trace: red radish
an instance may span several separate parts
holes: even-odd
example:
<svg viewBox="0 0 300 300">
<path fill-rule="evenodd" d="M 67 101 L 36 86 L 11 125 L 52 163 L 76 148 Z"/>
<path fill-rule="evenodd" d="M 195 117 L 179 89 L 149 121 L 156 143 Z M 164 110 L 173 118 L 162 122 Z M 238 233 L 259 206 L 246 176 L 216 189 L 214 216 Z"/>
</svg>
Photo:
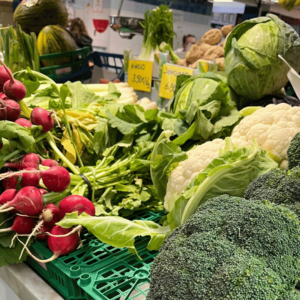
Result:
<svg viewBox="0 0 300 300">
<path fill-rule="evenodd" d="M 0 65 L 0 92 L 3 92 L 3 87 L 4 83 L 10 79 L 10 78 L 9 74 L 8 74 L 6 69 L 4 68 L 5 67 Z M 8 69 L 10 73 L 11 75 L 11 71 Z"/>
<path fill-rule="evenodd" d="M 20 170 L 26 169 L 27 168 L 31 168 L 38 169 L 39 163 L 39 156 L 34 153 L 28 153 L 30 154 L 25 154 L 19 161 L 13 162 L 9 162 L 4 165 L 5 167 L 14 168 Z"/>
<path fill-rule="evenodd" d="M 66 169 L 60 166 L 54 166 L 47 170 L 43 171 L 41 171 L 41 174 L 43 182 L 47 189 L 54 192 L 61 192 L 67 189 L 69 185 L 71 180 L 70 175 Z"/>
<path fill-rule="evenodd" d="M 44 159 L 41 164 L 41 165 L 49 167 L 58 166 L 59 166 L 59 163 L 57 161 L 50 159 Z"/>
<path fill-rule="evenodd" d="M 41 195 L 48 194 L 48 191 L 44 189 L 39 188 L 39 190 L 41 194 Z"/>
<path fill-rule="evenodd" d="M 36 224 L 36 220 L 32 218 L 23 216 L 16 216 L 15 218 L 12 226 L 8 228 L 2 229 L 0 229 L 0 232 L 5 232 L 14 231 L 19 234 L 27 234 L 31 233 L 32 229 L 34 228 Z"/>
<path fill-rule="evenodd" d="M 22 118 L 20 118 L 16 120 L 15 123 L 16 123 L 23 127 L 28 127 L 29 129 L 32 125 L 32 124 L 29 120 Z"/>
<path fill-rule="evenodd" d="M 54 260 L 58 257 L 62 255 L 66 255 L 70 253 L 75 250 L 80 240 L 79 235 L 77 231 L 72 233 L 71 234 L 72 229 L 65 229 L 59 226 L 56 226 L 51 229 L 50 234 L 51 234 L 48 238 L 48 245 L 50 249 L 53 253 L 53 256 L 50 258 L 45 260 L 41 260 L 35 257 L 26 246 L 27 253 L 37 261 L 41 263 L 45 263 L 50 262 Z M 70 235 L 62 237 L 57 236 L 69 234 L 70 232 Z"/>
<path fill-rule="evenodd" d="M 31 113 L 31 120 L 32 124 L 42 126 L 43 128 L 42 132 L 47 132 L 51 130 L 54 126 L 54 122 L 52 117 L 52 113 L 54 112 L 49 112 L 43 108 L 37 107 L 33 109 Z"/>
<path fill-rule="evenodd" d="M 14 121 L 18 119 L 21 113 L 21 108 L 19 104 L 16 101 L 8 99 L 9 100 L 1 100 L 0 105 L 0 119 L 5 120 Z"/>
<path fill-rule="evenodd" d="M 86 198 L 82 196 L 76 195 L 72 195 L 65 198 L 60 202 L 59 207 L 59 211 L 61 219 L 63 219 L 66 213 L 76 212 L 77 211 L 79 215 L 84 212 L 92 216 L 96 215 L 95 214 L 95 208 L 92 202 Z"/>
<path fill-rule="evenodd" d="M 11 189 L 15 189 L 17 187 L 18 181 L 18 176 L 14 176 L 7 178 L 3 179 L 2 184 L 3 188 L 6 190 Z M 13 174 L 12 172 L 11 174 Z"/>
<path fill-rule="evenodd" d="M 16 189 L 8 189 L 4 191 L 0 196 L 0 204 L 3 205 L 8 202 L 13 200 L 14 199 L 18 192 Z"/>
<path fill-rule="evenodd" d="M 29 186 L 38 187 L 39 183 L 41 177 L 39 173 L 24 173 L 20 176 L 22 177 L 20 185 L 23 187 Z M 26 168 L 25 171 L 36 171 L 36 169 L 32 168 Z"/>
<path fill-rule="evenodd" d="M 1 59 L 0 61 L 4 68 L 7 73 L 9 78 L 3 85 L 3 91 L 6 96 L 10 99 L 17 101 L 19 101 L 25 98 L 26 94 L 26 89 L 24 85 L 19 81 L 14 79 L 11 72 L 7 67 Z"/>
<path fill-rule="evenodd" d="M 42 219 L 44 220 L 44 225 L 49 228 L 53 228 L 54 227 L 56 223 L 60 221 L 60 216 L 58 207 L 54 204 L 52 203 L 50 203 L 46 205 L 41 215 L 42 215 Z"/>
<path fill-rule="evenodd" d="M 42 225 L 38 233 L 37 234 L 37 238 L 41 240 L 47 240 L 48 238 L 47 232 L 50 232 L 51 229 L 46 227 L 47 226 Z"/>
<path fill-rule="evenodd" d="M 4 93 L 0 92 L 0 99 L 3 100 L 7 100 L 8 98 Z M 0 67 L 1 69 L 1 65 Z M 1 78 L 0 80 L 1 82 Z M 1 87 L 1 83 L 0 85 Z"/>
<path fill-rule="evenodd" d="M 0 150 L 3 148 L 3 144 L 4 143 L 0 144 Z"/>
<path fill-rule="evenodd" d="M 1 206 L 0 211 L 1 212 L 9 211 L 12 207 L 18 212 L 24 215 L 33 216 L 38 215 L 42 212 L 43 206 L 43 199 L 41 194 L 37 188 L 33 187 L 23 187 L 17 194 L 14 199 Z"/>
</svg>

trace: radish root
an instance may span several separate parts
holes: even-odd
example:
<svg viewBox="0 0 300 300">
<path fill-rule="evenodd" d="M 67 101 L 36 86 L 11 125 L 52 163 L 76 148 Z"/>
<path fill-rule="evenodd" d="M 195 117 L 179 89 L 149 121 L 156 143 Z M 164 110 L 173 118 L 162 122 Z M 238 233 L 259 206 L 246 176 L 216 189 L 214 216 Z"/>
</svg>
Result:
<svg viewBox="0 0 300 300">
<path fill-rule="evenodd" d="M 24 246 L 24 250 L 25 248 L 28 254 L 29 255 L 35 260 L 40 263 L 47 263 L 52 261 L 56 259 L 57 257 L 58 259 L 58 255 L 55 255 L 55 254 L 51 257 L 49 259 L 43 260 L 38 259 L 37 257 L 33 255 L 26 245 L 17 237 L 18 241 Z"/>
<path fill-rule="evenodd" d="M 15 209 L 13 208 L 15 207 L 11 207 L 7 208 L 5 207 L 7 207 L 7 205 L 3 205 L 2 207 L 1 205 L 0 212 L 0 213 L 7 212 Z M 2 209 L 4 206 L 6 209 Z"/>
<path fill-rule="evenodd" d="M 42 172 L 39 170 L 33 171 L 29 171 L 23 170 L 25 171 L 10 172 L 2 174 L 0 174 L 0 180 L 1 180 L 15 176 L 17 176 L 21 175 L 25 173 L 31 173 L 36 174 Z"/>
<path fill-rule="evenodd" d="M 1 223 L 0 226 L 1 226 L 8 221 L 15 217 L 15 215 L 12 215 L 12 216 Z"/>
<path fill-rule="evenodd" d="M 83 226 L 79 225 L 75 227 L 74 228 L 74 229 L 68 233 L 64 235 L 54 235 L 49 232 L 46 232 L 47 235 L 54 237 L 65 237 L 69 236 L 74 233 L 77 232 L 78 232 L 79 236 L 82 229 L 82 227 Z"/>
<path fill-rule="evenodd" d="M 21 259 L 22 256 L 25 249 L 27 249 L 27 246 L 31 237 L 35 236 L 34 235 L 37 231 L 38 230 L 40 229 L 44 222 L 44 220 L 40 220 L 42 221 L 38 222 L 34 229 L 28 237 L 26 241 L 26 243 L 23 248 L 20 255 L 19 259 Z"/>
</svg>

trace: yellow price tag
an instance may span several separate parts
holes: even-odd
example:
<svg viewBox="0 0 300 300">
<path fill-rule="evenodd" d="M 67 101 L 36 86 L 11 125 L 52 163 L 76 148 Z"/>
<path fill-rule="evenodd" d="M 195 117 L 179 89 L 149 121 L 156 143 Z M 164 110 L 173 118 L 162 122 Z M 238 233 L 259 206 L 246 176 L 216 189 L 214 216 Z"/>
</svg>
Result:
<svg viewBox="0 0 300 300">
<path fill-rule="evenodd" d="M 165 64 L 163 67 L 161 82 L 159 93 L 159 96 L 167 99 L 171 99 L 172 98 L 176 83 L 177 76 L 182 74 L 189 75 L 193 75 L 193 69 L 178 66 L 174 65 Z"/>
<path fill-rule="evenodd" d="M 129 60 L 128 77 L 128 84 L 136 90 L 148 92 L 151 92 L 152 72 L 153 66 L 153 62 L 149 61 L 133 60 Z"/>
</svg>

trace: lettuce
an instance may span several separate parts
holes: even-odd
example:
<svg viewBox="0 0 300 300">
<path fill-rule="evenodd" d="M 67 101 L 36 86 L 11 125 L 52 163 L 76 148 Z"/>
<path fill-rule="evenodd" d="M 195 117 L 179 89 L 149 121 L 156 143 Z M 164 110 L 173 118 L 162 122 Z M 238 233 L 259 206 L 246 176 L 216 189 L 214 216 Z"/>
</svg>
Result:
<svg viewBox="0 0 300 300">
<path fill-rule="evenodd" d="M 150 241 L 148 245 L 148 250 L 159 250 L 164 240 L 174 229 L 182 224 L 190 217 L 194 214 L 198 207 L 207 200 L 218 196 L 222 194 L 227 194 L 235 196 L 242 196 L 250 182 L 259 176 L 274 169 L 278 166 L 256 143 L 250 147 L 239 147 L 232 144 L 229 138 L 227 138 L 225 147 L 220 152 L 219 156 L 215 159 L 201 172 L 193 179 L 184 193 L 176 200 L 174 208 L 168 215 L 168 220 L 169 224 L 166 226 L 161 226 L 151 221 L 146 221 L 138 220 L 132 221 L 119 217 L 92 217 L 86 214 L 77 215 L 77 213 L 67 214 L 65 218 L 57 224 L 63 227 L 69 228 L 75 225 L 81 225 L 85 227 L 101 241 L 115 247 L 120 248 L 127 247 L 131 252 L 136 253 L 134 245 L 135 238 L 139 236 L 150 236 Z M 162 158 L 166 158 L 164 164 L 168 170 L 168 160 L 172 163 L 172 156 L 167 151 L 164 157 L 164 151 L 161 151 Z M 167 145 L 172 143 L 167 138 L 167 133 L 162 140 Z M 159 182 L 159 178 L 154 178 L 154 183 Z"/>
</svg>

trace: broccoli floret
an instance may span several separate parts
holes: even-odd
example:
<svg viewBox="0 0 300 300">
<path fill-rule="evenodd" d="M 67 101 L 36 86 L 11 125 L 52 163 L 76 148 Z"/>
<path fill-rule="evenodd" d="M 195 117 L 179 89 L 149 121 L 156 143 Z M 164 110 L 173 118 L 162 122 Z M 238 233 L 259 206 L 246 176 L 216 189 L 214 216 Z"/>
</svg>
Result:
<svg viewBox="0 0 300 300">
<path fill-rule="evenodd" d="M 242 198 L 224 195 L 209 200 L 199 208 L 195 214 L 184 224 L 173 231 L 166 240 L 154 262 L 151 272 L 150 289 L 147 300 L 219 300 L 223 299 L 242 300 L 264 300 L 269 299 L 288 300 L 300 276 L 300 228 L 297 216 L 285 207 L 276 205 L 266 201 L 250 201 Z"/>
<path fill-rule="evenodd" d="M 267 200 L 277 204 L 282 204 L 284 205 L 293 211 L 300 217 L 300 167 L 296 167 L 290 170 L 276 170 L 262 175 L 254 180 L 248 187 L 244 194 L 244 199 L 255 200 Z"/>
<path fill-rule="evenodd" d="M 297 133 L 292 140 L 289 147 L 287 152 L 288 164 L 288 169 L 291 169 L 295 167 L 300 165 L 300 133 Z"/>
</svg>

